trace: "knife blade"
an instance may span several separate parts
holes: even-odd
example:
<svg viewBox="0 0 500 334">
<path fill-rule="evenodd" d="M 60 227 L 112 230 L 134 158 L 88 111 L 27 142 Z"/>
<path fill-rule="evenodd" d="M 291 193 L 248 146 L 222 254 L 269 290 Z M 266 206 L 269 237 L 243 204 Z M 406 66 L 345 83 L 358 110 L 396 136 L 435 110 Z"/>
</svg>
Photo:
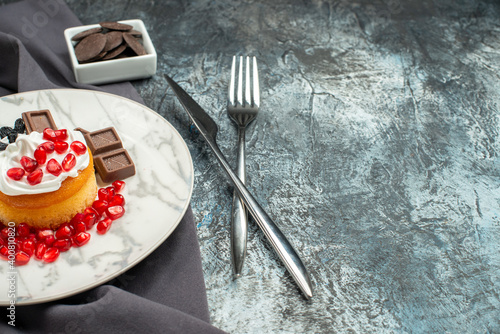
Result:
<svg viewBox="0 0 500 334">
<path fill-rule="evenodd" d="M 233 171 L 222 152 L 220 150 L 216 142 L 216 137 L 218 130 L 216 123 L 192 97 L 173 80 L 168 75 L 164 75 L 169 85 L 194 124 L 197 128 L 212 150 L 221 166 L 232 183 L 243 201 L 249 212 L 256 222 L 280 258 L 307 300 L 313 296 L 312 284 L 308 273 L 306 267 L 293 247 L 278 227 L 255 199 Z"/>
</svg>

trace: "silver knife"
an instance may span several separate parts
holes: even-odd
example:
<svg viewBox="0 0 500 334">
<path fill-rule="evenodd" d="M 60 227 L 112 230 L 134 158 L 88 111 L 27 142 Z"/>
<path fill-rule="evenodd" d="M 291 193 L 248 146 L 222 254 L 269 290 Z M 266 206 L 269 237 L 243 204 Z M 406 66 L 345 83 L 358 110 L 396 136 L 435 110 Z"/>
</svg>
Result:
<svg viewBox="0 0 500 334">
<path fill-rule="evenodd" d="M 299 256 L 287 239 L 276 225 L 258 203 L 233 171 L 216 143 L 216 136 L 218 131 L 218 127 L 211 117 L 174 81 L 168 75 L 164 75 L 167 81 L 182 105 L 197 128 L 210 147 L 243 201 L 249 212 L 257 223 L 283 262 L 304 295 L 308 299 L 312 297 L 312 285 L 307 270 Z"/>
</svg>

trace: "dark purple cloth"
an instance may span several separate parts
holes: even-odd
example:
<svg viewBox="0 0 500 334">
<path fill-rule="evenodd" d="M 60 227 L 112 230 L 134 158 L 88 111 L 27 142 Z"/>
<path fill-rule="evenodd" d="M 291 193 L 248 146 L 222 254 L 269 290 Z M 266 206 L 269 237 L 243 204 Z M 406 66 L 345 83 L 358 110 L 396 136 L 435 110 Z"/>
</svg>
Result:
<svg viewBox="0 0 500 334">
<path fill-rule="evenodd" d="M 7 309 L 3 307 L 5 313 L 0 324 L 0 333 L 219 333 L 223 332 L 209 325 L 209 315 L 199 247 L 192 211 L 190 207 L 177 228 L 162 245 L 143 261 L 113 281 L 83 293 L 50 303 L 28 306 L 16 306 L 16 327 L 8 326 Z M 96 86 L 75 83 L 63 34 L 65 28 L 81 25 L 80 21 L 61 0 L 39 0 L 18 2 L 0 7 L 0 96 L 32 90 L 64 88 L 78 88 L 99 90 L 129 98 L 142 103 L 141 98 L 129 82 Z"/>
</svg>

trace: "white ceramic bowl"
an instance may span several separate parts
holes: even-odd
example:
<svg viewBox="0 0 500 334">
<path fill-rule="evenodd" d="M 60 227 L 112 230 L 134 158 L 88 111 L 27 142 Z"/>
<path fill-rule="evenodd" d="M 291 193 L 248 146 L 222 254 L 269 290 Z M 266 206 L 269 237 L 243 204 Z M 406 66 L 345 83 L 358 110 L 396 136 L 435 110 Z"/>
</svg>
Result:
<svg viewBox="0 0 500 334">
<path fill-rule="evenodd" d="M 139 79 L 150 77 L 156 73 L 157 61 L 157 57 L 156 52 L 142 20 L 135 19 L 131 20 L 117 21 L 134 27 L 132 28 L 142 33 L 142 43 L 147 53 L 146 55 L 102 61 L 90 63 L 80 64 L 77 59 L 74 50 L 75 43 L 70 39 L 78 33 L 89 29 L 99 27 L 99 24 L 74 27 L 66 29 L 64 33 L 76 81 L 80 83 L 91 84 L 100 84 Z"/>
</svg>

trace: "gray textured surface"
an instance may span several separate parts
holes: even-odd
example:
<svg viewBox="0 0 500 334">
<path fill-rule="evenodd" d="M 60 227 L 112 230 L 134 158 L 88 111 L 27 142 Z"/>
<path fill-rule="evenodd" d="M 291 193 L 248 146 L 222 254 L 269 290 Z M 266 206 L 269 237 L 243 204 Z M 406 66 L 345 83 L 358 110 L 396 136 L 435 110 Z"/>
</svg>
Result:
<svg viewBox="0 0 500 334">
<path fill-rule="evenodd" d="M 500 4 L 495 1 L 290 1 L 115 1 L 68 1 L 69 6 L 86 25 L 108 20 L 140 18 L 145 22 L 158 53 L 158 74 L 150 79 L 133 83 L 149 106 L 160 113 L 176 127 L 187 142 L 194 161 L 196 179 L 192 203 L 198 228 L 212 324 L 232 333 L 371 332 L 500 333 L 500 143 L 499 79 L 500 59 Z M 219 144 L 233 164 L 237 131 L 224 109 L 232 54 L 255 54 L 259 60 L 263 101 L 261 111 L 247 133 L 248 185 L 300 252 L 316 285 L 313 301 L 306 302 L 254 223 L 250 227 L 247 261 L 241 279 L 232 280 L 229 250 L 229 217 L 232 192 L 206 145 L 189 132 L 189 120 L 167 87 L 162 73 L 170 73 L 214 118 L 220 127 Z"/>
</svg>

